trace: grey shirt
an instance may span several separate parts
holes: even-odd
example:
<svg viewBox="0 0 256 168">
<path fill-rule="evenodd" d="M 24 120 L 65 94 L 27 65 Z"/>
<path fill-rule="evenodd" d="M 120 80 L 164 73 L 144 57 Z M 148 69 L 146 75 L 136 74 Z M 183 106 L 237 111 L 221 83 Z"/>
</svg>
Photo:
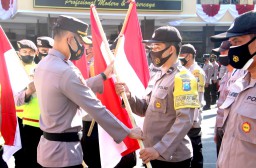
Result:
<svg viewBox="0 0 256 168">
<path fill-rule="evenodd" d="M 91 115 L 114 139 L 118 144 L 128 135 L 130 131 L 127 127 L 114 117 L 114 115 L 106 109 L 96 97 L 92 90 L 88 86 L 88 82 L 86 83 L 78 69 L 73 65 L 71 61 L 64 59 L 64 55 L 57 50 L 51 49 L 47 57 L 40 61 L 36 70 L 34 80 L 40 107 L 41 114 L 40 117 L 40 126 L 41 130 L 51 133 L 77 132 L 81 130 L 81 120 L 80 116 L 76 114 L 79 112 L 80 107 Z M 67 142 L 49 141 L 42 136 L 38 145 L 37 156 L 38 163 L 45 167 L 64 167 L 78 165 L 82 163 L 83 157 L 82 150 L 80 142 Z M 93 83 L 102 83 L 103 79 L 99 76 L 95 76 Z M 74 122 L 79 120 L 80 122 Z"/>
</svg>

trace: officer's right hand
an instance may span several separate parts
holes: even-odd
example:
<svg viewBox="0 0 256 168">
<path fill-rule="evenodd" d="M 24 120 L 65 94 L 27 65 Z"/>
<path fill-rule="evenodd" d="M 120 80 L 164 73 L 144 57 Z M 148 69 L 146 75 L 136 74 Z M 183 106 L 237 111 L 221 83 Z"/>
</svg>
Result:
<svg viewBox="0 0 256 168">
<path fill-rule="evenodd" d="M 28 84 L 26 92 L 25 91 L 26 97 L 28 97 L 34 93 L 36 92 L 35 85 L 34 86 L 34 81 L 33 81 Z"/>
<path fill-rule="evenodd" d="M 134 129 L 133 127 L 128 135 L 128 137 L 132 138 L 133 139 L 139 139 L 143 140 L 143 133 L 141 129 L 142 128 L 136 127 L 134 127 Z"/>
<path fill-rule="evenodd" d="M 125 92 L 128 98 L 131 96 L 131 91 L 130 93 L 129 89 L 125 83 L 123 83 L 119 82 L 121 83 L 117 82 L 115 84 L 115 90 L 117 95 L 121 96 L 122 93 Z"/>
</svg>

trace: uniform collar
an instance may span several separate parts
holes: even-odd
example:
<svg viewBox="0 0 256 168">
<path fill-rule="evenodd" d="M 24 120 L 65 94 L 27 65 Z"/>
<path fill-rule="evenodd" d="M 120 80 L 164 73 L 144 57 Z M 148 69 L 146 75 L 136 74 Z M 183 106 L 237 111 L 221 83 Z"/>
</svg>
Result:
<svg viewBox="0 0 256 168">
<path fill-rule="evenodd" d="M 55 49 L 50 49 L 48 54 L 51 55 L 52 55 L 56 56 L 65 61 L 67 61 L 64 55 L 59 51 Z"/>
<path fill-rule="evenodd" d="M 181 66 L 182 66 L 180 61 L 179 60 L 175 63 L 168 69 L 167 74 L 169 74 L 176 70 L 177 69 Z"/>
</svg>

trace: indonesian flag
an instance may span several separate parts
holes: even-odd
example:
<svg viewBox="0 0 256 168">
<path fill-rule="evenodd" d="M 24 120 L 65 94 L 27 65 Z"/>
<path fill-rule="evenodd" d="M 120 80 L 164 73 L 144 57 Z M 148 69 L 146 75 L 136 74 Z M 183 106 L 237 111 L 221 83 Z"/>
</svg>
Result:
<svg viewBox="0 0 256 168">
<path fill-rule="evenodd" d="M 22 90 L 26 87 L 29 82 L 29 80 L 24 68 L 23 68 L 19 59 L 15 51 L 12 47 L 3 30 L 0 25 L 0 70 L 1 100 L 1 115 L 2 117 L 1 132 L 5 142 L 4 149 L 3 159 L 7 162 L 13 154 L 21 148 L 21 144 L 19 128 L 18 121 L 16 115 L 16 111 L 15 106 L 14 99 L 13 95 Z"/>
<path fill-rule="evenodd" d="M 85 80 L 86 79 L 89 77 L 89 73 L 88 69 L 86 56 L 85 51 L 83 55 L 79 60 L 75 60 L 71 62 L 79 69 L 81 73 Z"/>
<path fill-rule="evenodd" d="M 121 81 L 125 82 L 131 91 L 131 92 L 136 93 L 141 96 L 144 92 L 149 78 L 149 74 L 145 51 L 142 43 L 142 37 L 137 15 L 135 4 L 129 16 L 128 23 L 123 34 L 121 44 L 117 51 L 117 55 L 115 59 L 115 67 L 118 72 L 120 76 Z M 133 140 L 127 137 L 121 144 L 116 144 L 110 136 L 99 126 L 99 144 L 100 148 L 101 164 L 103 168 L 112 168 L 116 166 L 124 155 L 131 153 L 140 148 L 139 147 L 137 140 Z M 91 27 L 93 43 L 94 56 L 95 74 L 99 74 L 99 73 L 104 71 L 106 67 L 110 62 L 110 60 L 107 54 L 109 49 L 104 44 L 94 14 L 92 10 L 95 7 L 91 7 L 91 14 L 90 12 L 91 20 Z M 121 107 L 121 101 L 120 97 L 116 95 L 114 87 L 114 82 L 112 78 L 104 82 L 104 92 L 102 95 L 98 95 L 98 97 L 107 108 L 120 120 L 127 126 L 131 129 L 132 125 L 128 115 L 125 109 Z M 143 123 L 143 118 L 136 116 L 135 120 L 136 120 L 138 126 L 142 127 Z"/>
</svg>

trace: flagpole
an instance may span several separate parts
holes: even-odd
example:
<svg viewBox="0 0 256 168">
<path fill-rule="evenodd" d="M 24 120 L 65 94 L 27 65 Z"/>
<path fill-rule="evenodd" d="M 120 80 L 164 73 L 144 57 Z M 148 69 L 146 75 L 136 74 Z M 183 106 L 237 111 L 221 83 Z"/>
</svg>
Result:
<svg viewBox="0 0 256 168">
<path fill-rule="evenodd" d="M 109 47 L 109 43 L 108 42 L 102 26 L 96 10 L 94 5 L 92 4 L 91 6 L 93 14 L 94 14 L 95 20 L 97 25 L 99 29 L 100 34 L 102 38 L 104 46 L 107 52 L 107 54 L 109 58 L 111 61 L 114 60 L 114 56 Z M 127 96 L 124 91 L 121 95 L 122 97 L 127 111 L 131 122 L 132 123 L 132 127 L 136 127 L 137 126 L 134 119 L 132 115 L 132 110 L 128 100 Z M 129 6 L 129 8 L 125 20 L 125 25 L 127 24 L 128 18 L 129 16 L 134 3 L 130 3 Z M 139 144 L 141 150 L 145 148 L 143 143 L 142 140 L 138 139 L 137 140 Z M 120 44 L 120 39 L 119 37 L 117 44 L 115 52 L 115 56 L 116 55 L 118 48 L 118 47 Z M 116 69 L 114 67 L 114 73 L 116 76 L 117 81 L 121 81 L 120 80 L 117 73 Z M 147 163 L 146 164 L 147 168 L 152 168 L 151 163 L 149 162 Z M 122 28 L 122 31 L 124 31 L 124 25 Z M 134 2 L 135 1 L 131 0 L 130 2 Z"/>
</svg>

